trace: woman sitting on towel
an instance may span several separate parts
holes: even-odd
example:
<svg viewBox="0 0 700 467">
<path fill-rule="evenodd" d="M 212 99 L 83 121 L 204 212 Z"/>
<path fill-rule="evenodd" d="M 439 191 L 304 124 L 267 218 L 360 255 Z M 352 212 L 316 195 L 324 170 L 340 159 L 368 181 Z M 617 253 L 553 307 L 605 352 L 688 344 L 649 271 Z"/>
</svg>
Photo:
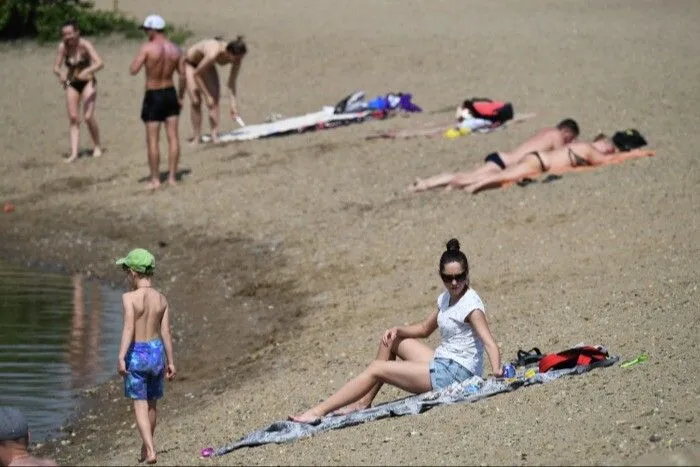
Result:
<svg viewBox="0 0 700 467">
<path fill-rule="evenodd" d="M 415 394 L 447 387 L 453 383 L 466 380 L 475 375 L 481 376 L 483 371 L 484 348 L 487 352 L 494 376 L 502 376 L 500 354 L 486 319 L 483 302 L 469 284 L 469 268 L 466 255 L 460 250 L 458 239 L 450 239 L 439 261 L 439 273 L 445 289 L 437 298 L 437 309 L 421 322 L 406 326 L 393 327 L 385 332 L 380 341 L 377 356 L 362 373 L 348 382 L 334 394 L 324 401 L 301 414 L 289 417 L 291 421 L 314 424 L 320 422 L 320 418 L 338 409 L 337 414 L 343 414 L 370 407 L 382 384 L 388 383 Z M 416 339 L 429 337 L 439 327 L 441 336 L 441 343 L 435 351 Z"/>
<path fill-rule="evenodd" d="M 98 157 L 102 155 L 99 136 L 99 128 L 94 114 L 96 105 L 96 84 L 95 73 L 103 67 L 103 62 L 91 42 L 81 37 L 79 28 L 75 20 L 70 20 L 61 27 L 62 40 L 59 45 L 53 70 L 60 84 L 65 90 L 66 100 L 70 129 L 70 142 L 71 150 L 70 155 L 64 162 L 72 162 L 78 158 L 80 126 L 80 110 L 81 100 L 83 103 L 83 115 L 94 144 L 93 157 Z M 61 69 L 64 64 L 67 70 Z"/>
<path fill-rule="evenodd" d="M 202 116 L 201 107 L 202 96 L 209 111 L 209 118 L 212 141 L 218 142 L 219 112 L 220 88 L 218 75 L 215 65 L 231 65 L 227 86 L 230 91 L 230 117 L 235 120 L 238 116 L 236 97 L 236 83 L 242 60 L 248 51 L 242 36 L 238 36 L 236 40 L 227 43 L 219 38 L 203 40 L 191 46 L 185 54 L 185 72 L 188 93 L 191 103 L 191 118 L 193 129 L 192 142 L 199 142 L 201 137 Z"/>
</svg>

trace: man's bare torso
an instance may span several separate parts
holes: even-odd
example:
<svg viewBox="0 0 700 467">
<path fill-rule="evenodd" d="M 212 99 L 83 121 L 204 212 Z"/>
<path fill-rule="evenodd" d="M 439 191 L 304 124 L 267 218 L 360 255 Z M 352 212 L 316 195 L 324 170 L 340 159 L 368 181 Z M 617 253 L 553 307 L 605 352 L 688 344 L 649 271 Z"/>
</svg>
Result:
<svg viewBox="0 0 700 467">
<path fill-rule="evenodd" d="M 500 152 L 501 157 L 507 166 L 518 162 L 526 153 L 550 151 L 562 146 L 564 142 L 561 132 L 555 128 L 546 128 L 541 130 L 520 145 L 515 150 L 508 152 Z"/>
<path fill-rule="evenodd" d="M 146 88 L 150 90 L 169 88 L 174 86 L 173 77 L 174 73 L 178 70 L 179 63 L 182 53 L 180 49 L 177 45 L 166 39 L 163 38 L 154 40 L 145 44 L 146 52 L 145 68 L 146 72 Z"/>
</svg>

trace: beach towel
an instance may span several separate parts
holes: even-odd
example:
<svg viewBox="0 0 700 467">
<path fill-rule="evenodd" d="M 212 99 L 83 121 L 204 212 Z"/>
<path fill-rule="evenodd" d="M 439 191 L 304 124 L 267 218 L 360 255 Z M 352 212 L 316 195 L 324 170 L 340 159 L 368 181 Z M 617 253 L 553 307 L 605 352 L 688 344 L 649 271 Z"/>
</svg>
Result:
<svg viewBox="0 0 700 467">
<path fill-rule="evenodd" d="M 286 421 L 277 421 L 259 430 L 254 431 L 227 445 L 215 448 L 211 447 L 203 449 L 200 453 L 202 457 L 221 456 L 244 447 L 252 447 L 266 444 L 291 442 L 327 431 L 347 427 L 385 418 L 419 414 L 438 406 L 466 402 L 473 402 L 502 393 L 538 384 L 545 384 L 567 375 L 580 375 L 595 368 L 611 366 L 619 360 L 619 356 L 608 356 L 607 358 L 585 365 L 577 365 L 569 368 L 553 369 L 543 372 L 536 368 L 521 367 L 517 371 L 515 377 L 506 379 L 500 378 L 491 378 L 484 380 L 477 375 L 461 383 L 455 383 L 446 388 L 408 397 L 344 415 L 330 415 L 322 418 L 320 423 L 315 425 Z"/>
<path fill-rule="evenodd" d="M 362 122 L 370 118 L 376 119 L 386 118 L 386 115 L 368 110 L 344 113 L 335 113 L 334 107 L 327 106 L 316 112 L 294 117 L 286 118 L 259 124 L 250 125 L 228 132 L 219 134 L 220 142 L 244 141 L 283 135 L 303 133 L 309 131 L 332 128 L 339 126 Z M 211 142 L 211 135 L 202 135 L 202 142 Z"/>
</svg>

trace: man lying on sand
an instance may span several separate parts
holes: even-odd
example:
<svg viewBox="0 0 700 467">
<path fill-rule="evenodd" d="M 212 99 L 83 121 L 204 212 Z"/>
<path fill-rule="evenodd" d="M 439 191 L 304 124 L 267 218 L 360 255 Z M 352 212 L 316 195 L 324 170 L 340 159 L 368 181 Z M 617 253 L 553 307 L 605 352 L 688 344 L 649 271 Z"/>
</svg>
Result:
<svg viewBox="0 0 700 467">
<path fill-rule="evenodd" d="M 488 174 L 478 178 L 465 185 L 464 189 L 473 194 L 481 190 L 493 187 L 499 187 L 505 183 L 518 181 L 528 177 L 538 176 L 544 173 L 561 173 L 588 166 L 601 166 L 641 157 L 650 157 L 655 155 L 654 151 L 638 149 L 624 152 L 618 152 L 611 139 L 605 134 L 599 134 L 592 143 L 580 142 L 574 142 L 564 147 L 549 151 L 533 151 L 526 154 L 515 164 L 496 174 Z"/>
<path fill-rule="evenodd" d="M 466 172 L 444 173 L 424 179 L 418 178 L 408 187 L 407 192 L 419 192 L 443 186 L 450 188 L 460 188 L 482 177 L 499 173 L 520 160 L 524 155 L 535 151 L 542 152 L 560 148 L 572 142 L 578 137 L 580 130 L 576 121 L 572 119 L 564 119 L 554 128 L 543 128 L 510 152 L 495 152 L 486 156 L 484 165 L 471 171 Z"/>
</svg>

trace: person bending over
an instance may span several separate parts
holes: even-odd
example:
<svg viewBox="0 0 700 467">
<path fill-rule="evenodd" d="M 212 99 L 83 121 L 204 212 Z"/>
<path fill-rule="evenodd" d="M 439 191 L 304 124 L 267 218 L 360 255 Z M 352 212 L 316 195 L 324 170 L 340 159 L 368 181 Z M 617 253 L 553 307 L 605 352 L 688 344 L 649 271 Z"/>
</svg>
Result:
<svg viewBox="0 0 700 467">
<path fill-rule="evenodd" d="M 203 40 L 191 46 L 185 54 L 185 70 L 187 81 L 187 88 L 191 106 L 191 120 L 193 131 L 192 142 L 199 143 L 201 139 L 202 116 L 201 103 L 203 97 L 209 112 L 209 119 L 212 141 L 218 143 L 220 87 L 218 74 L 215 65 L 231 64 L 227 85 L 230 92 L 230 117 L 235 120 L 239 116 L 237 104 L 237 91 L 236 84 L 242 61 L 247 52 L 247 47 L 241 35 L 235 40 L 228 43 L 218 38 Z"/>
</svg>

